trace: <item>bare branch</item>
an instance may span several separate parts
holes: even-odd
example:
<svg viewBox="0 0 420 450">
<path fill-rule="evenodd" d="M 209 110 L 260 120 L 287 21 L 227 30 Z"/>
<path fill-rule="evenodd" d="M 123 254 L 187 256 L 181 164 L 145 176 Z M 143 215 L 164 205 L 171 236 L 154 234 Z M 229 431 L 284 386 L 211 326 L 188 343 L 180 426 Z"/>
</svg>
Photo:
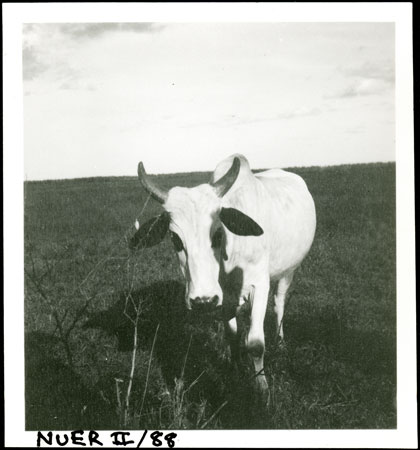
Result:
<svg viewBox="0 0 420 450">
<path fill-rule="evenodd" d="M 226 401 L 219 406 L 219 407 L 214 413 L 200 428 L 203 429 L 213 420 L 222 409 L 223 408 L 225 407 L 228 402 L 229 401 Z"/>
<path fill-rule="evenodd" d="M 147 390 L 148 383 L 150 372 L 152 359 L 154 348 L 155 345 L 160 324 L 158 322 L 155 333 L 152 345 L 152 347 L 149 360 L 148 369 L 146 379 L 145 388 L 144 388 L 142 400 L 139 414 L 141 417 L 141 415 L 143 408 L 144 403 Z"/>
</svg>

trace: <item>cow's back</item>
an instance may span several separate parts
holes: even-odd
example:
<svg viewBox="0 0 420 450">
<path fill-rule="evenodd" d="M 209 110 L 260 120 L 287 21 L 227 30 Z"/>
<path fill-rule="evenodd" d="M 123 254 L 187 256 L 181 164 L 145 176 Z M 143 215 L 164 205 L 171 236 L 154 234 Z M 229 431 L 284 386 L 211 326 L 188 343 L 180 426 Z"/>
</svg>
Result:
<svg viewBox="0 0 420 450">
<path fill-rule="evenodd" d="M 296 174 L 280 169 L 273 169 L 256 174 L 256 178 L 263 186 L 266 193 L 266 200 L 261 214 L 264 219 L 264 229 L 270 244 L 270 270 L 272 278 L 277 278 L 287 271 L 292 270 L 302 261 L 312 245 L 316 226 L 316 214 L 313 199 L 303 179 Z"/>
</svg>

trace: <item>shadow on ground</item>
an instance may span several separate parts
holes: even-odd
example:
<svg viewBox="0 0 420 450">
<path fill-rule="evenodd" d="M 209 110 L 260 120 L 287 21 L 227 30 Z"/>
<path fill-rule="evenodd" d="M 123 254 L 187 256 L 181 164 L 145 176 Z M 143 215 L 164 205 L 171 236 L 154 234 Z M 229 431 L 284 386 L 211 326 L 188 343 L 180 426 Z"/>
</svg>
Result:
<svg viewBox="0 0 420 450">
<path fill-rule="evenodd" d="M 255 407 L 255 399 L 252 394 L 252 373 L 249 365 L 245 360 L 245 367 L 236 371 L 230 362 L 229 351 L 224 339 L 223 324 L 214 314 L 188 315 L 184 305 L 184 285 L 175 281 L 166 281 L 152 284 L 132 294 L 134 305 L 141 305 L 142 311 L 139 322 L 139 347 L 150 352 L 157 325 L 159 329 L 153 356 L 161 370 L 167 386 L 173 387 L 175 379 L 181 377 L 182 371 L 186 387 L 199 377 L 199 382 L 191 392 L 190 401 L 204 401 L 215 411 L 227 401 L 218 415 L 219 423 L 226 429 L 290 428 L 286 419 L 284 423 L 277 417 L 275 422 L 270 416 L 270 410 Z M 313 391 L 313 383 L 322 383 L 328 377 L 340 377 L 355 369 L 365 373 L 367 380 L 385 376 L 391 383 L 395 378 L 395 343 L 389 335 L 383 334 L 378 327 L 362 333 L 355 331 L 341 322 L 335 311 L 326 307 L 304 314 L 290 314 L 285 316 L 285 330 L 287 345 L 279 346 L 275 336 L 275 320 L 273 310 L 268 310 L 265 323 L 267 351 L 266 356 L 266 371 L 269 381 L 281 394 L 294 396 L 294 389 Z M 132 304 L 123 296 L 107 310 L 91 314 L 85 326 L 100 329 L 118 338 L 118 351 L 130 351 L 133 347 L 133 325 L 126 315 L 133 317 L 134 311 Z M 392 398 L 387 390 L 383 395 L 378 391 L 372 394 L 388 408 L 392 409 Z M 355 395 L 361 395 L 361 391 L 355 383 L 354 388 Z M 288 394 L 285 389 L 293 389 Z M 273 405 L 278 410 L 280 405 Z"/>
<path fill-rule="evenodd" d="M 106 402 L 96 393 L 86 386 L 80 376 L 75 373 L 69 365 L 62 362 L 54 355 L 61 344 L 56 337 L 40 332 L 31 332 L 25 334 L 25 394 L 26 416 L 26 429 L 30 431 L 39 430 L 110 429 L 115 422 L 115 418 Z"/>
<path fill-rule="evenodd" d="M 224 338 L 223 324 L 219 312 L 200 314 L 189 313 L 184 306 L 185 286 L 176 281 L 166 281 L 152 284 L 131 294 L 135 305 L 141 305 L 142 312 L 140 316 L 138 328 L 139 345 L 141 349 L 150 351 L 158 323 L 159 328 L 153 356 L 157 359 L 167 386 L 173 387 L 175 379 L 180 377 L 184 369 L 184 382 L 187 387 L 199 377 L 196 389 L 190 391 L 190 400 L 198 402 L 204 400 L 214 411 L 227 401 L 218 415 L 225 428 L 264 428 L 267 422 L 264 418 L 265 413 L 261 411 L 257 412 L 252 406 L 253 401 L 252 394 L 251 373 L 248 369 L 238 371 L 233 368 L 230 361 L 229 351 Z M 98 328 L 110 335 L 116 336 L 118 340 L 118 351 L 129 351 L 133 349 L 133 325 L 129 318 L 135 316 L 132 303 L 126 300 L 126 296 L 122 294 L 120 299 L 107 310 L 91 314 L 84 327 Z"/>
</svg>

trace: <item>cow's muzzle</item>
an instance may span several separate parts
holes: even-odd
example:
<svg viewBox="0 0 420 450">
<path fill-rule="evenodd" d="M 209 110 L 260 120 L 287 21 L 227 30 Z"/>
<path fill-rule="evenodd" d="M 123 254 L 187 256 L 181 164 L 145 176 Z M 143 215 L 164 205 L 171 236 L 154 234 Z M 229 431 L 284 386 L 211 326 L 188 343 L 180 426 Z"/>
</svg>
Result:
<svg viewBox="0 0 420 450">
<path fill-rule="evenodd" d="M 191 306 L 194 311 L 210 312 L 212 311 L 218 306 L 219 302 L 219 297 L 220 296 L 216 295 L 212 297 L 200 297 L 190 298 L 190 302 Z"/>
</svg>

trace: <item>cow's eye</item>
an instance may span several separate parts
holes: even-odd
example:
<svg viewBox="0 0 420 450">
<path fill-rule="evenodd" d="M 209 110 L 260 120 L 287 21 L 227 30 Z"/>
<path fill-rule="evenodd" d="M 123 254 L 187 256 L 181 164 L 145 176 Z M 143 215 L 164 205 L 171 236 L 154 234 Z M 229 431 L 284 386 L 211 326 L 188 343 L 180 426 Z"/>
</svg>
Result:
<svg viewBox="0 0 420 450">
<path fill-rule="evenodd" d="M 183 250 L 184 248 L 181 238 L 179 237 L 177 233 L 173 232 L 171 232 L 171 238 L 176 251 L 179 252 Z"/>
<path fill-rule="evenodd" d="M 212 241 L 212 248 L 220 248 L 222 244 L 223 234 L 223 232 L 221 228 L 220 228 L 213 234 Z"/>
</svg>

